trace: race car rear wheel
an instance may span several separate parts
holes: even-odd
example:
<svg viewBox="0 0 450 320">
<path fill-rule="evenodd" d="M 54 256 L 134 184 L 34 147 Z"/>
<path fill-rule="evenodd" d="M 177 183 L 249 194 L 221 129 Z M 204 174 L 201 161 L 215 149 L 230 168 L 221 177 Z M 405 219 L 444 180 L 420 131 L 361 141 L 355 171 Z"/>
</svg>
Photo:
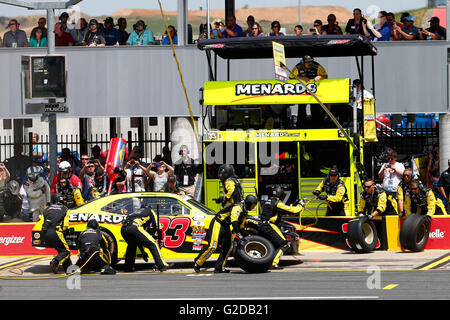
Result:
<svg viewBox="0 0 450 320">
<path fill-rule="evenodd" d="M 108 244 L 108 249 L 111 260 L 111 265 L 114 265 L 118 263 L 117 252 L 117 244 L 114 238 L 107 229 L 102 229 L 101 232 L 102 234 L 105 238 Z M 108 252 L 104 252 L 107 254 L 108 254 Z"/>
<path fill-rule="evenodd" d="M 267 239 L 263 237 L 255 235 L 250 235 L 240 240 L 237 245 L 235 254 L 234 258 L 236 263 L 240 268 L 249 273 L 261 273 L 265 272 L 269 269 L 272 264 L 275 253 L 275 250 L 271 242 Z"/>
<path fill-rule="evenodd" d="M 362 216 L 364 217 L 359 217 L 352 220 L 348 223 L 348 227 L 347 232 L 348 240 L 351 247 L 355 252 L 368 252 L 373 251 L 376 247 L 378 239 L 377 232 L 375 226 L 371 220 L 366 216 Z"/>
<path fill-rule="evenodd" d="M 400 230 L 400 240 L 401 246 L 405 249 L 416 252 L 419 252 L 423 250 L 427 242 L 429 236 L 430 226 L 430 222 L 429 217 L 415 214 L 411 214 L 405 218 Z"/>
</svg>

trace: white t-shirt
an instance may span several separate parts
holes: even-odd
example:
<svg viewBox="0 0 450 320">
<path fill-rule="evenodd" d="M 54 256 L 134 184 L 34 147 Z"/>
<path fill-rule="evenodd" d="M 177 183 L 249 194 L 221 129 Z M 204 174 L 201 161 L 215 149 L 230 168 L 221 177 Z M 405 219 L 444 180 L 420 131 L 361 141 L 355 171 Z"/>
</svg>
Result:
<svg viewBox="0 0 450 320">
<path fill-rule="evenodd" d="M 137 167 L 132 169 L 127 169 L 127 188 L 130 193 L 133 189 L 132 188 L 132 177 L 134 172 L 134 192 L 144 192 L 145 190 L 145 178 L 146 174 L 145 173 L 141 168 Z"/>
<path fill-rule="evenodd" d="M 386 168 L 386 164 L 384 164 L 380 170 L 380 173 L 383 169 L 384 170 L 384 174 L 382 186 L 385 191 L 392 192 L 396 192 L 398 188 L 398 186 L 402 179 L 402 175 L 397 173 L 396 170 L 398 170 L 402 172 L 406 169 L 402 163 L 396 162 L 393 167 L 389 168 Z"/>
<path fill-rule="evenodd" d="M 160 175 L 157 172 L 154 178 L 154 192 L 158 192 L 167 184 L 168 180 L 168 174 L 169 173 L 165 172 L 164 173 Z"/>
</svg>

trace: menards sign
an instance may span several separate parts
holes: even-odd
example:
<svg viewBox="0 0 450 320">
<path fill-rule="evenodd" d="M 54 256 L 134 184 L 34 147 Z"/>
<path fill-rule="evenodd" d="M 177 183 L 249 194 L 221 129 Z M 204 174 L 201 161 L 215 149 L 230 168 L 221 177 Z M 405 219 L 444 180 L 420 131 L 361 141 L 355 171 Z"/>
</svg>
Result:
<svg viewBox="0 0 450 320">
<path fill-rule="evenodd" d="M 316 99 L 308 93 L 304 85 L 295 80 L 290 80 L 286 83 L 273 80 L 253 80 L 251 81 L 211 81 L 205 82 L 204 93 L 204 105 L 248 105 L 271 104 L 317 104 Z M 318 82 L 309 81 L 306 85 L 310 92 L 314 93 L 323 103 L 348 103 L 350 90 L 349 85 L 349 78 L 343 79 L 325 79 Z"/>
</svg>

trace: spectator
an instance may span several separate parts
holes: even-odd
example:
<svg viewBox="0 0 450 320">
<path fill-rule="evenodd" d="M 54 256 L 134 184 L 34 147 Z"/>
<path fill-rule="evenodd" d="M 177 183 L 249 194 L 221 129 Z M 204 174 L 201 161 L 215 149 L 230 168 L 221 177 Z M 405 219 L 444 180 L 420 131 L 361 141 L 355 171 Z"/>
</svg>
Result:
<svg viewBox="0 0 450 320">
<path fill-rule="evenodd" d="M 92 190 L 95 186 L 95 180 L 97 168 L 96 169 L 96 164 L 94 160 L 89 160 L 83 167 L 80 172 L 79 177 L 81 181 L 82 185 L 82 196 L 84 200 L 88 200 L 92 199 Z M 104 170 L 98 169 L 99 171 L 103 171 Z"/>
<path fill-rule="evenodd" d="M 301 36 L 303 32 L 303 27 L 300 25 L 296 25 L 294 28 L 294 34 L 297 36 Z"/>
<path fill-rule="evenodd" d="M 11 19 L 8 24 L 10 31 L 9 31 L 4 34 L 3 41 L 3 47 L 10 47 L 14 48 L 19 47 L 28 47 L 28 40 L 25 32 L 24 31 L 19 29 L 19 24 L 17 20 L 15 19 Z"/>
<path fill-rule="evenodd" d="M 103 35 L 99 30 L 98 25 L 99 27 L 98 21 L 95 19 L 91 19 L 89 23 L 89 30 L 86 35 L 86 46 L 93 47 L 100 46 L 104 46 L 106 45 L 106 41 Z"/>
<path fill-rule="evenodd" d="M 87 22 L 85 18 L 80 18 L 79 22 L 80 28 L 78 29 L 73 29 L 71 33 L 74 40 L 74 45 L 79 46 L 85 46 L 86 42 L 86 37 L 87 33 L 89 30 Z"/>
<path fill-rule="evenodd" d="M 322 21 L 317 19 L 318 20 L 315 20 L 313 24 L 313 28 L 310 28 L 308 33 L 312 35 L 318 35 L 322 34 L 322 28 L 323 26 Z"/>
<path fill-rule="evenodd" d="M 336 20 L 336 16 L 333 14 L 329 14 L 327 18 L 327 20 L 328 24 L 323 26 L 322 29 L 322 34 L 327 35 L 341 35 L 343 34 L 342 30 L 339 26 L 337 21 Z"/>
<path fill-rule="evenodd" d="M 367 20 L 362 16 L 362 12 L 360 8 L 355 8 L 353 11 L 353 18 L 348 20 L 345 30 L 346 35 L 347 34 L 357 34 L 364 35 L 364 31 L 362 26 L 362 22 L 365 21 L 367 24 Z"/>
<path fill-rule="evenodd" d="M 421 39 L 424 39 L 426 36 L 426 40 L 446 40 L 446 29 L 441 26 L 440 25 L 440 20 L 437 16 L 433 17 L 429 20 L 430 24 L 430 27 L 426 29 L 422 32 L 419 31 L 420 35 L 421 35 Z"/>
<path fill-rule="evenodd" d="M 395 17 L 394 13 L 390 12 L 388 12 L 386 17 L 387 21 L 389 24 L 391 28 L 391 34 L 390 39 L 391 41 L 395 40 L 394 35 L 394 29 L 397 25 L 398 26 L 401 28 L 405 27 L 404 26 L 403 24 L 395 21 Z"/>
<path fill-rule="evenodd" d="M 121 38 L 120 45 L 126 45 L 127 39 L 128 41 L 129 34 L 126 30 L 127 26 L 127 20 L 124 18 L 122 17 L 118 19 L 118 29 L 121 34 Z"/>
<path fill-rule="evenodd" d="M 429 153 L 428 157 L 427 170 L 427 175 L 425 179 L 426 184 L 429 188 L 433 188 L 433 184 L 439 180 L 440 174 L 440 159 L 439 144 L 435 144 L 434 146 L 433 144 L 433 150 Z"/>
<path fill-rule="evenodd" d="M 121 167 L 115 167 L 114 170 L 114 174 L 112 177 L 111 190 L 110 194 L 115 194 L 127 192 L 126 179 L 127 175 L 123 168 Z"/>
<path fill-rule="evenodd" d="M 175 46 L 178 42 L 177 41 L 177 31 L 174 26 L 170 25 L 166 28 L 168 28 L 170 35 L 170 37 L 172 38 L 172 42 Z M 170 40 L 168 35 L 167 34 L 167 30 L 165 33 L 165 36 L 161 43 L 161 45 L 170 45 Z"/>
<path fill-rule="evenodd" d="M 236 23 L 236 18 L 233 14 L 232 16 L 228 16 L 226 20 L 227 22 L 225 26 L 224 25 L 224 30 L 218 29 L 218 34 L 219 38 L 225 38 L 242 37 L 243 35 L 243 31 L 241 27 L 237 24 Z"/>
<path fill-rule="evenodd" d="M 362 87 L 360 79 L 356 79 L 353 81 L 353 85 L 356 89 L 356 97 L 357 108 L 362 109 L 362 99 L 374 99 L 374 96 L 367 90 L 366 89 L 362 90 Z"/>
<path fill-rule="evenodd" d="M 22 154 L 22 150 L 23 146 L 19 143 L 15 143 L 13 149 L 14 147 L 14 156 L 10 158 L 5 160 L 5 164 L 7 168 L 10 173 L 11 179 L 15 180 L 20 183 L 22 183 L 24 176 L 25 178 L 27 168 L 32 165 L 31 158 Z"/>
<path fill-rule="evenodd" d="M 63 32 L 67 32 L 70 33 L 73 28 L 74 30 L 74 25 L 69 25 L 67 22 L 69 18 L 69 14 L 67 12 L 63 12 L 59 17 L 59 21 L 61 24 L 61 28 Z"/>
<path fill-rule="evenodd" d="M 153 32 L 149 29 L 147 27 L 144 21 L 142 20 L 138 20 L 135 26 L 136 27 L 134 31 L 129 36 L 127 41 L 127 45 L 153 45 L 155 41 L 154 39 Z"/>
<path fill-rule="evenodd" d="M 169 165 L 172 165 L 171 151 L 167 145 L 165 145 L 162 150 L 162 160 Z"/>
<path fill-rule="evenodd" d="M 138 157 L 130 157 L 131 160 L 127 162 L 125 168 L 126 174 L 127 188 L 128 192 L 145 192 L 146 180 L 146 176 L 148 175 L 147 168 L 140 163 Z"/>
<path fill-rule="evenodd" d="M 195 180 L 198 173 L 201 172 L 201 166 L 195 163 L 194 159 L 189 156 L 189 150 L 186 145 L 182 145 L 179 150 L 179 155 L 182 157 L 177 161 L 175 163 L 175 174 L 178 178 L 179 184 L 180 189 L 188 195 L 193 197 L 195 193 Z"/>
<path fill-rule="evenodd" d="M 10 180 L 11 175 L 4 163 L 0 163 L 0 187 L 2 187 L 6 185 Z"/>
<path fill-rule="evenodd" d="M 252 29 L 255 22 L 255 20 L 254 16 L 250 15 L 247 18 L 246 23 L 247 21 L 247 26 L 248 26 L 246 30 L 243 30 L 243 35 L 246 36 L 251 33 L 252 33 Z"/>
<path fill-rule="evenodd" d="M 104 155 L 101 153 L 101 149 L 100 146 L 96 145 L 95 146 L 91 148 L 92 156 L 94 160 L 99 160 L 99 163 L 104 167 L 106 163 L 106 155 Z"/>
<path fill-rule="evenodd" d="M 72 35 L 70 33 L 63 31 L 61 24 L 59 22 L 55 24 L 55 31 L 54 29 L 55 37 L 55 46 L 72 46 L 74 42 Z"/>
<path fill-rule="evenodd" d="M 47 38 L 43 35 L 44 33 L 42 28 L 38 27 L 37 27 L 33 29 L 30 36 L 29 46 L 32 47 L 45 47 L 48 45 L 47 42 Z"/>
<path fill-rule="evenodd" d="M 260 23 L 255 22 L 252 27 L 251 33 L 249 33 L 248 32 L 247 37 L 259 37 L 264 36 L 264 33 L 263 33 L 261 28 L 259 24 Z"/>
<path fill-rule="evenodd" d="M 46 37 L 47 39 L 47 33 L 46 22 L 46 18 L 44 17 L 40 17 L 38 21 L 38 26 L 35 28 L 41 28 L 43 32 L 43 37 Z"/>
<path fill-rule="evenodd" d="M 179 189 L 177 185 L 177 177 L 174 175 L 168 177 L 167 185 L 164 188 L 160 190 L 162 192 L 180 194 L 184 194 L 184 192 Z"/>
<path fill-rule="evenodd" d="M 388 154 L 388 163 L 383 164 L 378 174 L 379 179 L 383 179 L 382 185 L 383 189 L 389 194 L 391 195 L 396 193 L 399 184 L 402 179 L 403 171 L 404 173 L 405 168 L 402 163 L 397 162 L 397 151 L 391 150 Z"/>
<path fill-rule="evenodd" d="M 401 28 L 398 26 L 394 27 L 394 39 L 397 40 L 418 40 L 419 38 L 419 32 L 418 28 L 414 26 L 415 19 L 413 16 L 409 16 L 404 18 L 404 26 L 405 27 Z"/>
<path fill-rule="evenodd" d="M 43 145 L 38 143 L 39 141 L 39 136 L 37 133 L 33 133 L 32 136 L 33 149 L 32 150 L 32 158 L 33 162 L 35 160 L 40 163 L 47 161 L 47 156 L 45 152 L 44 151 Z"/>
<path fill-rule="evenodd" d="M 81 169 L 81 164 L 77 157 L 75 156 L 74 155 L 69 148 L 66 147 L 61 150 L 61 161 L 65 161 L 69 162 L 74 173 L 75 174 L 78 176 Z"/>
<path fill-rule="evenodd" d="M 159 161 L 161 162 L 152 162 L 151 167 L 150 165 L 147 169 L 147 174 L 153 181 L 153 190 L 154 192 L 158 192 L 167 184 L 168 178 L 174 174 L 174 167 L 170 166 L 163 161 Z M 151 170 L 151 168 L 156 168 L 156 172 Z M 166 169 L 168 170 L 166 173 Z"/>
<path fill-rule="evenodd" d="M 200 35 L 197 41 L 204 40 L 202 39 L 207 39 L 207 24 L 200 24 L 200 33 L 199 33 Z M 218 33 L 217 28 L 219 28 L 219 25 L 218 25 L 214 28 L 213 29 L 210 25 L 210 39 L 217 38 L 218 38 Z"/>
<path fill-rule="evenodd" d="M 278 21 L 273 21 L 271 24 L 272 33 L 271 31 L 270 33 L 269 31 L 268 36 L 284 36 L 285 34 L 280 31 L 281 27 L 280 22 Z"/>
<path fill-rule="evenodd" d="M 114 28 L 114 22 L 112 17 L 109 17 L 104 20 L 104 35 L 107 47 L 108 46 L 119 45 L 121 41 L 121 33 L 118 29 Z"/>
<path fill-rule="evenodd" d="M 387 21 L 387 12 L 385 11 L 380 11 L 378 15 L 379 23 L 376 29 L 373 25 L 372 25 L 370 21 L 364 22 L 363 20 L 363 25 L 364 33 L 367 37 L 372 39 L 375 41 L 390 41 L 391 32 L 391 28 L 388 22 Z"/>
<path fill-rule="evenodd" d="M 437 184 L 437 185 L 442 196 L 446 203 L 447 212 L 450 212 L 450 159 L 448 159 L 448 168 L 443 172 L 442 173 Z"/>
</svg>

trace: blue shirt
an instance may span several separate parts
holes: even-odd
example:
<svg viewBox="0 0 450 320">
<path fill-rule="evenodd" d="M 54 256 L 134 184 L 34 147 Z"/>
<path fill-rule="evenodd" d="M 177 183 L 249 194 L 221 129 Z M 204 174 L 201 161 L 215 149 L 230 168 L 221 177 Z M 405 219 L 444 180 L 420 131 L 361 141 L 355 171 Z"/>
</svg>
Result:
<svg viewBox="0 0 450 320">
<path fill-rule="evenodd" d="M 150 42 L 155 43 L 153 33 L 150 29 L 146 29 L 140 34 L 139 35 L 135 29 L 130 35 L 127 41 L 127 44 L 132 45 L 146 45 Z"/>
<path fill-rule="evenodd" d="M 407 34 L 409 35 L 413 35 L 415 36 L 414 39 L 418 39 L 419 38 L 419 34 L 418 29 L 416 26 L 413 26 L 410 31 L 407 27 L 402 28 L 402 31 Z M 402 38 L 406 40 L 406 38 L 401 34 L 400 34 Z"/>
<path fill-rule="evenodd" d="M 378 31 L 382 36 L 379 38 L 378 38 L 370 31 L 371 34 L 374 39 L 374 41 L 390 41 L 391 29 L 390 25 L 386 22 Z"/>
<path fill-rule="evenodd" d="M 238 25 L 236 24 L 231 30 L 238 34 L 235 36 L 229 35 L 227 31 L 225 30 L 221 33 L 223 34 L 225 38 L 237 37 L 241 37 L 243 36 L 243 32 L 242 28 Z"/>
<path fill-rule="evenodd" d="M 170 40 L 168 36 L 167 36 L 162 40 L 161 45 L 170 45 Z M 175 35 L 172 39 L 172 41 L 174 45 L 177 44 L 177 35 Z"/>
<path fill-rule="evenodd" d="M 104 36 L 106 43 L 106 45 L 110 46 L 114 45 L 118 42 L 121 42 L 122 40 L 121 34 L 119 30 L 114 28 L 110 29 L 104 29 Z"/>
</svg>

